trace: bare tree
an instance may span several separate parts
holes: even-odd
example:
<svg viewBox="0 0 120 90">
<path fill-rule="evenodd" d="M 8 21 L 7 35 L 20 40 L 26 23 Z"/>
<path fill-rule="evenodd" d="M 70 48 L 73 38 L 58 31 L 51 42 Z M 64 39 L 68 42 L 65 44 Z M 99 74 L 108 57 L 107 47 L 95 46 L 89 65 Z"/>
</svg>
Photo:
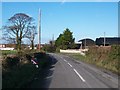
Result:
<svg viewBox="0 0 120 90">
<path fill-rule="evenodd" d="M 27 38 L 30 40 L 32 49 L 34 49 L 34 43 L 35 35 L 37 34 L 36 27 L 37 26 L 31 26 L 30 29 L 27 34 L 26 37 Z"/>
<path fill-rule="evenodd" d="M 9 19 L 8 20 L 8 25 L 7 25 L 3 27 L 5 31 L 4 30 L 4 35 L 2 35 L 6 38 L 10 38 L 8 39 L 13 38 L 17 39 L 16 40 L 16 44 L 17 48 L 16 46 L 17 50 L 21 50 L 21 47 L 22 39 L 25 38 L 31 27 L 31 25 L 32 27 L 34 23 L 33 22 L 33 18 L 23 13 L 18 13 L 16 14 Z"/>
</svg>

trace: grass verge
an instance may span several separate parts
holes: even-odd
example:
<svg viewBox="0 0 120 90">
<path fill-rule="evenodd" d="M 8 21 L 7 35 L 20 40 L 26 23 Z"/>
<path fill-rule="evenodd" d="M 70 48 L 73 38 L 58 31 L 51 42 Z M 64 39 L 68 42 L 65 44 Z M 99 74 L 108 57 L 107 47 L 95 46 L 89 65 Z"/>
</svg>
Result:
<svg viewBox="0 0 120 90">
<path fill-rule="evenodd" d="M 76 60 L 80 60 L 86 62 L 90 64 L 93 64 L 97 66 L 98 67 L 106 69 L 112 71 L 112 72 L 117 74 L 120 75 L 120 65 L 119 67 L 120 61 L 120 46 L 116 45 L 114 45 L 114 46 L 106 48 L 107 47 L 93 47 L 89 48 L 89 50 L 90 51 L 86 52 L 86 56 L 83 56 L 79 54 L 65 54 L 75 59 Z"/>
</svg>

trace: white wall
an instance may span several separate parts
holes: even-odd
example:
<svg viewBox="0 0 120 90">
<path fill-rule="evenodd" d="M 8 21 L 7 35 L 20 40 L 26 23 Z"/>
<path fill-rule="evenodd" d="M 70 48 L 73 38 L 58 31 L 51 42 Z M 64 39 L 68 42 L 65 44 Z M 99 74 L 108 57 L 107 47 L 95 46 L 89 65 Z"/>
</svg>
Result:
<svg viewBox="0 0 120 90">
<path fill-rule="evenodd" d="M 14 50 L 14 48 L 0 48 L 0 50 Z"/>
<path fill-rule="evenodd" d="M 60 53 L 79 53 L 84 56 L 86 54 L 81 51 L 83 50 L 77 49 L 79 50 L 73 49 L 64 50 L 60 49 Z"/>
</svg>

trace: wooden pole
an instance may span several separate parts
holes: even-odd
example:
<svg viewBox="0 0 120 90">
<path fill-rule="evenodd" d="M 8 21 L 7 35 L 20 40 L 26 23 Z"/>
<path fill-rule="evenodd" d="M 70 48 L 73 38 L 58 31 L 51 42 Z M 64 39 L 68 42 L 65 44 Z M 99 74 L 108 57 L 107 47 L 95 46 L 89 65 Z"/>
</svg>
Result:
<svg viewBox="0 0 120 90">
<path fill-rule="evenodd" d="M 39 8 L 38 20 L 38 44 L 39 42 L 38 46 L 39 52 L 41 49 L 41 10 Z"/>
<path fill-rule="evenodd" d="M 106 43 L 105 36 L 105 31 L 104 33 L 104 47 Z"/>
</svg>

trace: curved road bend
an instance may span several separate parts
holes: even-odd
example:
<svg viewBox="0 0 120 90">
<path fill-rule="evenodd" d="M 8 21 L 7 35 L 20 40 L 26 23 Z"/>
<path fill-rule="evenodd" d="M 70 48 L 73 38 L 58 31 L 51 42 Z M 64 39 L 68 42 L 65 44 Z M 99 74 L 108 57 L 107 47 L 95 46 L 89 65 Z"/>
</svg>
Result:
<svg viewBox="0 0 120 90">
<path fill-rule="evenodd" d="M 54 71 L 52 75 L 52 79 L 48 88 L 118 88 L 118 76 L 110 72 L 107 72 L 103 70 L 97 68 L 91 65 L 84 63 L 80 61 L 75 60 L 69 57 L 64 55 L 60 55 L 51 53 L 50 55 L 55 58 L 58 62 L 55 64 Z"/>
</svg>

